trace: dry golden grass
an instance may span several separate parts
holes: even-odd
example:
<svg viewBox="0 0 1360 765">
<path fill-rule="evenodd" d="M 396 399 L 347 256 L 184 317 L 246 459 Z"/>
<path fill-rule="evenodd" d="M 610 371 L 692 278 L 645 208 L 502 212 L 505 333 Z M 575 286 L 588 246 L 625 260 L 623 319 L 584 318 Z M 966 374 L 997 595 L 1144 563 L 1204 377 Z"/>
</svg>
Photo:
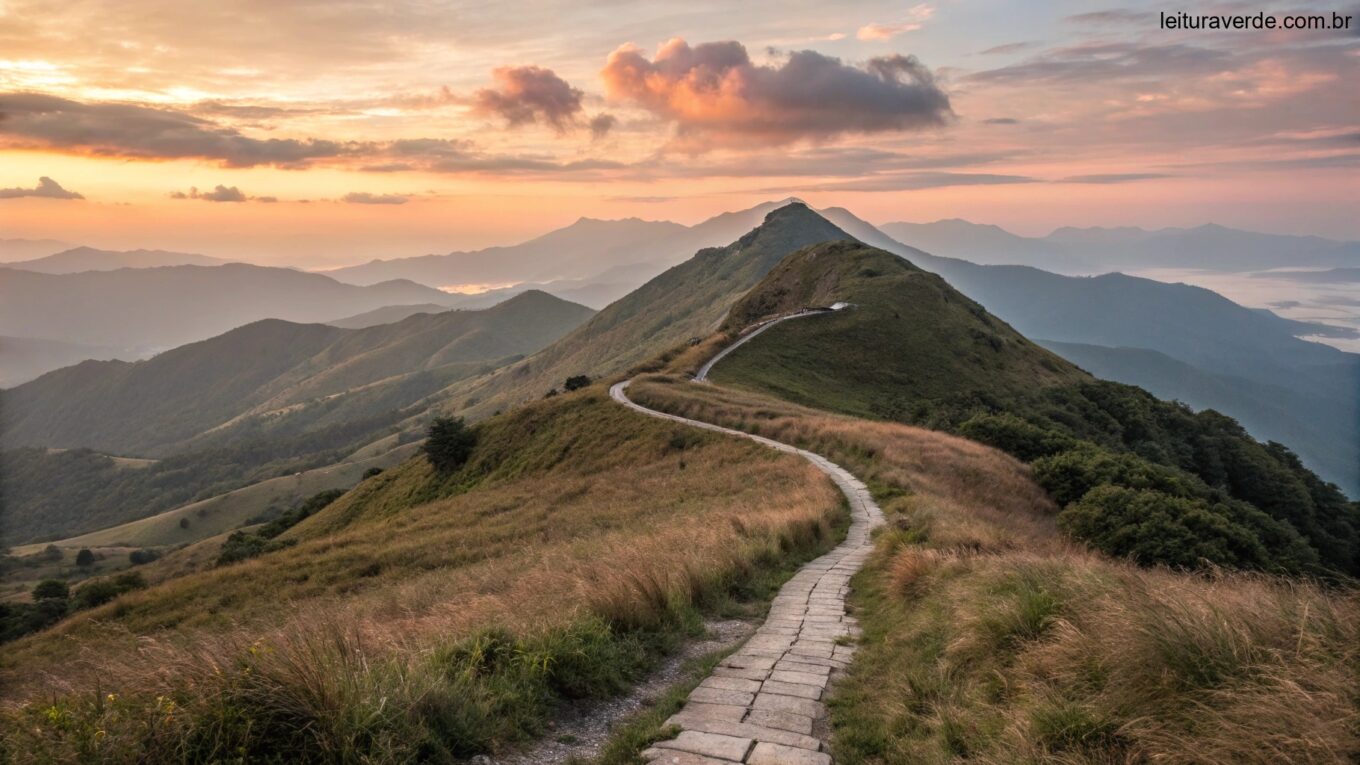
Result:
<svg viewBox="0 0 1360 765">
<path fill-rule="evenodd" d="M 866 479 L 889 517 L 873 558 L 856 582 L 856 601 L 867 637 L 850 675 L 833 700 L 834 751 L 840 763 L 1285 763 L 1352 763 L 1360 761 L 1360 595 L 1297 580 L 1224 572 L 1190 575 L 1113 560 L 1062 540 L 1052 522 L 1053 507 L 1019 463 L 989 449 L 938 433 L 835 416 L 740 391 L 655 376 L 630 388 L 632 397 L 651 406 L 801 444 L 826 454 Z"/>
<path fill-rule="evenodd" d="M 170 579 L 7 647 L 0 684 L 9 703 L 87 692 L 96 686 L 106 691 L 170 696 L 250 657 L 269 671 L 290 678 L 285 687 L 335 694 L 363 694 L 369 666 L 402 667 L 403 684 L 419 690 L 421 661 L 460 639 L 494 628 L 518 635 L 540 635 L 598 618 L 622 631 L 654 628 L 675 610 L 740 591 L 757 573 L 833 544 L 833 525 L 844 513 L 841 496 L 824 476 L 803 461 L 748 442 L 661 422 L 626 411 L 591 390 L 530 407 L 520 431 L 509 425 L 491 436 L 514 442 L 493 444 L 518 460 L 459 494 L 413 506 L 399 502 L 435 480 L 427 463 L 416 459 L 375 479 L 362 503 L 344 498 L 297 530 L 298 545 L 245 562 Z M 302 705 L 353 713 L 358 703 L 330 697 Z"/>
</svg>

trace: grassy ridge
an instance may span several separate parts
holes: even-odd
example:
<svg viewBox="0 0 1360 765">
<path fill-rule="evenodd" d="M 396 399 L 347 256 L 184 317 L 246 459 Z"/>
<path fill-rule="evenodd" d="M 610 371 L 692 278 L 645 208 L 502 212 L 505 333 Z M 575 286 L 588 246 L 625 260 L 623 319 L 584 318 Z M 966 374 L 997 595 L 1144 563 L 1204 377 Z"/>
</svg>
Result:
<svg viewBox="0 0 1360 765">
<path fill-rule="evenodd" d="M 806 446 L 823 453 L 865 478 L 889 519 L 873 556 L 854 583 L 854 605 L 865 633 L 853 667 L 833 698 L 834 756 L 842 763 L 1095 763 L 1140 762 L 1201 763 L 1354 762 L 1360 751 L 1360 594 L 1291 579 L 1218 571 L 1203 575 L 1140 567 L 1074 546 L 1056 531 L 1054 506 L 1016 461 L 979 445 L 907 426 L 831 415 L 753 393 L 657 377 L 633 384 L 630 395 L 649 406 Z"/>
<path fill-rule="evenodd" d="M 810 247 L 787 258 L 733 308 L 728 332 L 762 317 L 841 300 L 855 304 L 847 310 L 779 324 L 734 352 L 710 373 L 715 381 L 770 393 L 797 403 L 867 417 L 918 424 L 964 435 L 1035 463 L 1040 482 L 1065 507 L 1059 519 L 1067 531 L 1106 552 L 1187 568 L 1204 564 L 1330 576 L 1360 576 L 1360 507 L 1305 468 L 1286 446 L 1256 442 L 1238 423 L 1213 411 L 1194 412 L 1130 386 L 1096 380 L 1023 337 L 939 279 L 887 253 L 854 243 L 842 242 Z"/>
<path fill-rule="evenodd" d="M 462 471 L 440 477 L 420 458 L 376 477 L 290 531 L 297 544 L 244 562 L 175 577 L 6 647 L 0 677 L 9 705 L 0 722 L 12 761 L 61 760 L 83 752 L 107 762 L 205 761 L 237 757 L 251 760 L 424 762 L 498 749 L 537 733 L 556 704 L 614 693 L 638 677 L 678 637 L 694 629 L 699 609 L 722 609 L 734 600 L 768 594 L 770 576 L 832 544 L 844 505 L 831 483 L 801 460 L 750 444 L 652 420 L 613 405 L 598 388 L 542 402 L 481 424 L 473 458 Z"/>
</svg>

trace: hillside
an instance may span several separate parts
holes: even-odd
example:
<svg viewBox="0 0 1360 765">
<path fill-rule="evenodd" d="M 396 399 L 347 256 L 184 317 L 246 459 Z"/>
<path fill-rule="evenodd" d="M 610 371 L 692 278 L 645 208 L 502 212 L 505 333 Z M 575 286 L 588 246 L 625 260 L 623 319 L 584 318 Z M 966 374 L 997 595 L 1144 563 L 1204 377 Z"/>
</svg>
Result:
<svg viewBox="0 0 1360 765">
<path fill-rule="evenodd" d="M 1255 442 L 1238 423 L 1211 410 L 1196 414 L 1182 406 L 1159 401 L 1139 388 L 1095 380 L 1016 333 L 936 277 L 882 251 L 848 242 L 812 247 L 790 256 L 735 306 L 727 326 L 729 334 L 761 318 L 842 300 L 853 305 L 845 310 L 777 324 L 734 351 L 709 372 L 713 382 L 769 394 L 822 409 L 937 428 L 978 440 L 1035 463 L 1038 479 L 1064 508 L 1059 518 L 1074 535 L 1105 551 L 1180 567 L 1206 560 L 1230 567 L 1360 576 L 1360 507 L 1305 468 L 1285 446 Z"/>
<path fill-rule="evenodd" d="M 387 306 L 358 314 L 324 322 L 328 325 L 348 329 L 358 329 L 397 322 L 419 313 L 430 314 L 441 313 L 448 310 L 447 306 L 431 303 L 424 304 Z"/>
<path fill-rule="evenodd" d="M 1027 336 L 1048 342 L 1151 350 L 1194 368 L 1199 374 L 1224 375 L 1289 392 L 1278 404 L 1293 423 L 1282 428 L 1273 420 L 1256 417 L 1240 397 L 1205 389 L 1199 403 L 1260 427 L 1252 432 L 1258 438 L 1281 441 L 1297 451 L 1311 468 L 1360 498 L 1360 401 L 1353 392 L 1360 387 L 1360 356 L 1296 337 L 1318 329 L 1270 313 L 1246 308 L 1206 289 L 1117 274 L 1089 277 L 1065 276 L 1026 266 L 984 265 L 931 254 L 897 241 L 842 209 L 825 211 L 836 224 L 861 241 L 903 256 L 919 267 L 942 276 L 954 287 Z M 1124 370 L 1114 366 L 1111 379 L 1172 391 L 1179 383 L 1169 367 L 1149 367 L 1128 378 L 1117 376 Z M 1307 438 L 1292 441 L 1299 428 L 1307 430 Z M 1086 231 L 1097 238 L 1120 232 Z M 1318 427 L 1320 413 L 1330 420 L 1329 425 Z M 1065 237 L 1081 238 L 1082 232 L 1064 232 Z"/>
<path fill-rule="evenodd" d="M 467 465 L 441 475 L 421 456 L 371 479 L 303 522 L 254 559 L 184 572 L 181 560 L 163 559 L 142 568 L 151 586 L 126 594 L 107 606 L 79 612 L 54 628 L 5 646 L 0 663 L 0 740 L 59 762 L 77 748 L 119 762 L 161 762 L 202 746 L 220 746 L 248 760 L 330 761 L 398 762 L 447 762 L 493 752 L 540 734 L 557 710 L 623 692 L 717 613 L 729 619 L 755 616 L 788 567 L 831 546 L 845 512 L 834 486 L 800 459 L 750 443 L 678 427 L 627 411 L 595 388 L 544 401 L 480 424 Z M 32 709 L 59 707 L 80 733 L 24 722 Z M 138 735 L 147 716 L 158 716 L 156 736 Z M 173 716 L 160 716 L 168 698 L 175 702 Z"/>
<path fill-rule="evenodd" d="M 945 281 L 892 254 L 856 243 L 840 242 L 809 247 L 785 259 L 734 306 L 724 326 L 733 333 L 764 318 L 786 314 L 805 307 L 847 302 L 852 306 L 836 313 L 777 325 L 714 369 L 715 381 L 734 381 L 768 390 L 776 389 L 789 400 L 871 417 L 905 420 L 921 401 L 964 401 L 1088 379 L 1078 369 L 1028 340 L 948 285 Z M 845 385 L 846 363 L 854 364 L 855 385 Z"/>
<path fill-rule="evenodd" d="M 89 362 L 57 371 L 0 395 L 6 418 L 0 438 L 8 450 L 24 446 L 86 448 L 108 453 L 169 457 L 140 475 L 105 476 L 99 459 L 83 460 L 76 454 L 10 453 L 12 468 L 5 477 L 9 531 L 11 542 L 76 534 L 135 519 L 240 487 L 242 481 L 321 467 L 323 455 L 346 452 L 392 432 L 396 423 L 425 411 L 421 400 L 458 380 L 480 375 L 546 346 L 591 315 L 590 310 L 540 292 L 527 292 L 487 310 L 419 314 L 395 323 L 354 330 L 273 320 L 263 321 L 138 362 Z"/>
<path fill-rule="evenodd" d="M 13 387 L 29 381 L 51 370 L 74 364 L 87 359 L 110 359 L 118 356 L 119 352 L 115 349 L 69 343 L 55 340 L 22 337 L 0 336 L 0 389 Z"/>
<path fill-rule="evenodd" d="M 701 250 L 689 260 L 670 269 L 615 302 L 545 350 L 469 387 L 461 388 L 452 406 L 475 417 L 542 396 L 571 375 L 585 374 L 598 379 L 615 374 L 695 338 L 709 335 L 721 322 L 729 307 L 786 255 L 809 244 L 850 238 L 847 234 L 798 201 L 771 211 L 761 225 L 725 247 Z"/>
<path fill-rule="evenodd" d="M 1207 575 L 1139 565 L 1074 544 L 1061 515 L 1045 498 L 1037 498 L 1024 468 L 1007 475 L 1004 457 L 973 443 L 899 424 L 830 414 L 745 390 L 656 376 L 634 381 L 629 396 L 646 405 L 810 449 L 851 470 L 870 486 L 889 523 L 876 538 L 876 550 L 852 582 L 851 601 L 863 631 L 852 665 L 830 700 L 831 753 L 837 762 L 907 765 L 924 762 L 1199 763 L 1349 762 L 1360 752 L 1354 721 L 1360 685 L 1360 605 L 1354 589 L 1218 569 Z M 1167 518 L 1148 513 L 1143 521 L 1158 528 L 1164 546 L 1178 543 Z"/>
<path fill-rule="evenodd" d="M 184 265 L 213 266 L 225 264 L 226 260 L 196 254 L 142 249 L 126 251 L 112 251 L 86 247 L 77 247 L 34 259 L 4 263 L 0 267 L 50 274 L 68 274 L 89 271 L 107 271 L 125 268 L 147 268 Z"/>
<path fill-rule="evenodd" d="M 448 294 L 410 282 L 394 281 L 365 287 L 343 284 L 320 274 L 242 264 L 230 264 L 210 267 L 186 265 L 53 275 L 0 267 L 0 334 L 55 338 L 72 343 L 141 350 L 141 355 L 218 335 L 238 326 L 266 318 L 298 322 L 324 321 L 390 305 L 451 302 Z"/>
<path fill-rule="evenodd" d="M 591 316 L 590 310 L 540 292 L 529 292 L 487 310 L 416 314 L 397 322 L 350 330 L 324 325 L 265 320 L 137 362 L 88 362 L 52 373 L 0 395 L 7 412 L 2 439 L 7 446 L 83 447 L 117 453 L 160 454 L 191 443 L 225 438 L 228 431 L 248 426 L 248 420 L 289 422 L 294 431 L 306 420 L 340 421 L 345 414 L 360 415 L 348 399 L 364 400 L 367 407 L 401 408 L 459 378 L 473 374 L 508 357 L 533 354 Z"/>
</svg>

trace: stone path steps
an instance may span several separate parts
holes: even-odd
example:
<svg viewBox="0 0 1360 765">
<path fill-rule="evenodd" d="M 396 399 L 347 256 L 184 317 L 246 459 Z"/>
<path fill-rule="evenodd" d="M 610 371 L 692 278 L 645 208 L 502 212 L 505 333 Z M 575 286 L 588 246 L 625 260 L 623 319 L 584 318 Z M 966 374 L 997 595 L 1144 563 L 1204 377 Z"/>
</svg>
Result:
<svg viewBox="0 0 1360 765">
<path fill-rule="evenodd" d="M 864 484 L 844 469 L 817 454 L 759 436 L 647 409 L 626 398 L 627 380 L 612 387 L 611 396 L 621 404 L 648 415 L 754 440 L 781 451 L 798 454 L 831 477 L 848 499 L 853 517 L 845 540 L 832 551 L 803 566 L 777 593 L 765 622 L 740 650 L 725 659 L 690 695 L 683 709 L 667 721 L 682 730 L 675 738 L 657 743 L 642 754 L 651 762 L 666 765 L 721 765 L 728 762 L 755 765 L 829 765 L 831 758 L 826 752 L 825 693 L 855 653 L 852 640 L 860 634 L 855 621 L 844 609 L 850 578 L 863 564 L 871 550 L 870 531 L 882 522 L 882 514 Z"/>
</svg>

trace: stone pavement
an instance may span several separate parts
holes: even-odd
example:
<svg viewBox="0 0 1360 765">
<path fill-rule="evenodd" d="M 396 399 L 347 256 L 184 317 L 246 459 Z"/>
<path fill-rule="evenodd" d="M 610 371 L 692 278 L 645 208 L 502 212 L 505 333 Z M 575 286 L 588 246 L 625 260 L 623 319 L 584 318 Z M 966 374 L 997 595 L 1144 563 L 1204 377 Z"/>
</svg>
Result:
<svg viewBox="0 0 1360 765">
<path fill-rule="evenodd" d="M 663 765 L 721 765 L 725 763 L 748 763 L 752 765 L 829 765 L 831 758 L 826 752 L 825 695 L 840 671 L 848 667 L 859 631 L 853 617 L 846 614 L 845 603 L 850 578 L 862 566 L 871 549 L 870 531 L 882 522 L 882 515 L 862 481 L 820 455 L 757 436 L 644 408 L 625 397 L 626 381 L 612 387 L 611 396 L 618 402 L 649 415 L 751 439 L 780 450 L 801 455 L 833 479 L 849 501 L 852 517 L 846 539 L 830 552 L 802 567 L 780 590 L 762 627 L 735 653 L 725 659 L 689 696 L 686 705 L 667 722 L 682 729 L 675 738 L 659 742 L 642 754 L 652 763 Z"/>
</svg>

